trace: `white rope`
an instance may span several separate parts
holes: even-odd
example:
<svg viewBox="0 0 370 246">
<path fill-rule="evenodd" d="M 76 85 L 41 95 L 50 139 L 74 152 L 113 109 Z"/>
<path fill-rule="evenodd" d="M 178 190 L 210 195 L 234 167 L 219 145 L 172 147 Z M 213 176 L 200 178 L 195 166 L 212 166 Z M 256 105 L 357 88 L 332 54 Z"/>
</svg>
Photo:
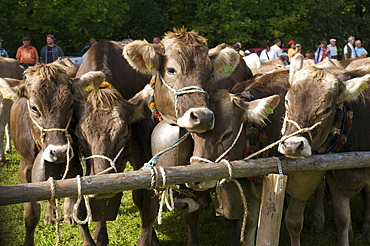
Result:
<svg viewBox="0 0 370 246">
<path fill-rule="evenodd" d="M 60 244 L 60 234 L 59 223 L 61 219 L 61 215 L 62 213 L 59 207 L 58 200 L 59 199 L 55 199 L 55 181 L 53 177 L 49 177 L 48 181 L 50 182 L 50 188 L 51 194 L 49 202 L 49 207 L 50 205 L 49 211 L 54 208 L 56 217 L 54 219 L 53 213 L 50 212 L 51 217 L 55 224 L 56 241 L 55 246 L 59 246 Z"/>
<path fill-rule="evenodd" d="M 219 162 L 227 153 L 229 153 L 230 150 L 234 147 L 240 136 L 244 126 L 244 124 L 243 122 L 240 126 L 238 133 L 235 138 L 233 142 L 229 148 L 222 154 L 217 158 L 215 162 Z"/>
<path fill-rule="evenodd" d="M 90 208 L 89 197 L 86 195 L 82 195 L 82 187 L 81 182 L 82 178 L 78 174 L 76 178 L 77 183 L 78 197 L 77 201 L 74 206 L 72 216 L 73 214 L 73 219 L 75 220 L 77 224 L 82 224 L 91 223 L 92 219 L 91 206 Z M 82 198 L 84 198 L 87 215 L 85 219 L 84 220 L 80 220 L 77 215 L 79 205 L 80 205 Z"/>
</svg>

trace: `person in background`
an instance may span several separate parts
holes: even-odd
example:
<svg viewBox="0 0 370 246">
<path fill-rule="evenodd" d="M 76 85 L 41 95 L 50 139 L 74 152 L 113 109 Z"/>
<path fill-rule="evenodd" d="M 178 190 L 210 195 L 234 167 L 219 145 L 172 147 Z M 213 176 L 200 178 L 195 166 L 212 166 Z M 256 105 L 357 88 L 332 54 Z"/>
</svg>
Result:
<svg viewBox="0 0 370 246">
<path fill-rule="evenodd" d="M 23 44 L 22 46 L 21 46 L 17 49 L 16 58 L 20 65 L 27 69 L 30 66 L 34 66 L 37 61 L 38 63 L 39 58 L 38 53 L 36 48 L 30 45 L 31 40 L 30 36 L 26 35 L 21 40 Z"/>
<path fill-rule="evenodd" d="M 281 48 L 282 42 L 280 39 L 275 39 L 274 44 L 274 45 L 269 48 L 274 51 L 275 51 L 275 52 L 279 58 L 282 55 L 283 51 Z"/>
<path fill-rule="evenodd" d="M 272 59 L 278 59 L 278 57 L 275 51 L 270 49 L 270 44 L 269 42 L 265 42 L 263 45 L 264 50 L 261 52 L 260 56 L 260 60 L 263 62 L 265 62 Z"/>
<path fill-rule="evenodd" d="M 52 62 L 56 60 L 60 57 L 60 58 L 64 58 L 64 54 L 62 48 L 55 44 L 55 39 L 53 35 L 52 34 L 48 34 L 47 36 L 46 34 L 46 39 L 47 45 L 44 46 L 41 50 L 40 55 L 40 59 L 41 63 L 43 63 L 47 64 Z"/>
<path fill-rule="evenodd" d="M 161 45 L 160 40 L 160 38 L 158 37 L 154 37 L 153 39 L 153 43 L 156 44 Z"/>
<path fill-rule="evenodd" d="M 301 50 L 297 50 L 296 47 L 296 42 L 294 40 L 290 40 L 288 43 L 288 44 L 290 47 L 288 50 L 289 63 L 290 63 L 295 54 L 299 53 L 300 51 Z"/>
<path fill-rule="evenodd" d="M 338 52 L 336 44 L 336 39 L 330 39 L 329 42 L 330 40 L 330 44 L 328 46 L 329 50 L 330 48 L 331 58 L 334 59 L 338 59 Z"/>
<path fill-rule="evenodd" d="M 344 46 L 343 51 L 343 57 L 346 61 L 348 59 L 357 57 L 356 52 L 354 48 L 355 38 L 352 36 L 348 38 L 348 43 Z"/>
<path fill-rule="evenodd" d="M 95 38 L 90 38 L 89 42 L 90 46 L 86 52 L 82 55 L 83 59 L 85 58 L 87 54 L 89 49 L 98 42 L 97 41 Z"/>
<path fill-rule="evenodd" d="M 305 58 L 303 58 L 307 60 L 310 59 L 314 59 L 314 54 L 309 50 L 307 50 L 305 54 Z"/>
<path fill-rule="evenodd" d="M 305 56 L 304 52 L 303 52 L 301 44 L 296 44 L 296 48 L 297 54 L 299 52 L 300 53 L 304 56 Z"/>
<path fill-rule="evenodd" d="M 362 46 L 362 44 L 361 40 L 356 40 L 355 43 L 355 51 L 358 57 L 363 58 L 367 57 L 368 53 Z"/>
<path fill-rule="evenodd" d="M 323 61 L 327 56 L 330 60 L 331 56 L 330 50 L 327 46 L 327 42 L 324 40 L 320 42 L 320 45 L 316 51 L 315 54 L 314 62 L 317 63 Z"/>
<path fill-rule="evenodd" d="M 7 52 L 2 46 L 2 45 L 4 41 L 4 40 L 0 38 L 0 57 L 10 58 L 9 57 L 9 56 Z"/>
<path fill-rule="evenodd" d="M 132 40 L 134 39 L 128 38 L 130 39 L 124 39 L 122 40 L 122 44 L 128 44 L 134 41 Z"/>
<path fill-rule="evenodd" d="M 289 60 L 288 62 L 289 58 L 288 55 L 285 51 L 284 53 L 281 53 L 283 54 L 279 57 L 283 62 L 285 66 L 289 65 Z"/>
</svg>

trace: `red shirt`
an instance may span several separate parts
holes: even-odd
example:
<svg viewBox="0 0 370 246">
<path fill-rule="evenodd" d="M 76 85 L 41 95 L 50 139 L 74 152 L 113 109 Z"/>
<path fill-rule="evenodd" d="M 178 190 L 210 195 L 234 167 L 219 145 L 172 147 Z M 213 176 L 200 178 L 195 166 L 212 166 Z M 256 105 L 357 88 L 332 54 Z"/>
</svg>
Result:
<svg viewBox="0 0 370 246">
<path fill-rule="evenodd" d="M 22 46 L 18 48 L 16 55 L 16 59 L 19 59 L 19 63 L 31 64 L 35 64 L 37 62 L 39 58 L 38 53 L 35 47 L 31 46 L 25 47 L 23 44 Z"/>
</svg>

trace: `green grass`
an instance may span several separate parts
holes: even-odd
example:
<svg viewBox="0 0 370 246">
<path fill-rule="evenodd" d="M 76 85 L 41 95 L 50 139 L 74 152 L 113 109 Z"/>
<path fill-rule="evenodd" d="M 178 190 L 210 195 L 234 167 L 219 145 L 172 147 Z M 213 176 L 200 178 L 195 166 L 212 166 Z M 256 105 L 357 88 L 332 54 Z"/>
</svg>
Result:
<svg viewBox="0 0 370 246">
<path fill-rule="evenodd" d="M 108 223 L 108 229 L 110 245 L 117 246 L 135 245 L 138 241 L 141 226 L 139 214 L 131 199 L 131 192 L 124 192 L 117 220 Z M 25 231 L 23 220 L 23 204 L 14 205 L 0 206 L 0 246 L 5 246 L 22 245 Z M 216 219 L 212 208 L 201 212 L 199 231 L 200 246 L 218 246 L 229 245 L 229 240 L 233 225 L 232 221 L 224 221 Z M 162 225 L 155 224 L 155 229 L 163 246 L 184 246 L 187 242 L 187 229 L 183 222 L 181 213 L 177 212 L 164 212 L 163 217 Z M 336 233 L 333 218 L 331 201 L 326 201 L 326 217 L 325 232 L 316 236 L 310 229 L 313 201 L 311 198 L 307 205 L 304 227 L 301 239 L 303 245 L 336 245 Z M 8 166 L 0 168 L 0 185 L 8 185 L 20 183 L 18 172 L 19 157 L 15 154 L 7 155 Z M 360 234 L 361 230 L 361 198 L 356 196 L 352 203 L 354 237 L 351 241 L 351 245 L 361 246 L 366 245 L 370 245 L 370 240 L 366 239 Z M 55 244 L 55 227 L 50 225 L 45 226 L 42 222 L 45 215 L 45 209 L 46 203 L 41 204 L 42 210 L 41 221 L 36 230 L 35 245 L 48 246 Z M 82 239 L 78 225 L 67 225 L 61 224 L 61 245 L 66 245 L 73 246 L 82 245 Z M 283 223 L 281 231 L 280 245 L 290 245 L 289 237 L 286 229 Z M 94 229 L 94 225 L 90 225 L 92 233 Z"/>
</svg>

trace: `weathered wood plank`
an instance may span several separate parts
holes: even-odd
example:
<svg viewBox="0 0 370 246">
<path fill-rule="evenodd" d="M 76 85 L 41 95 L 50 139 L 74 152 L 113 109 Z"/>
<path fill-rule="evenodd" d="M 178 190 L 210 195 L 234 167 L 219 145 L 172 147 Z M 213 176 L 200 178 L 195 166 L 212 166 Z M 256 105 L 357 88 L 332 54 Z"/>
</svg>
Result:
<svg viewBox="0 0 370 246">
<path fill-rule="evenodd" d="M 284 173 L 295 171 L 324 170 L 370 167 L 370 152 L 349 152 L 345 153 L 320 155 L 303 158 L 293 160 L 284 158 L 281 159 L 282 167 Z M 130 190 L 140 189 L 149 187 L 151 180 L 151 174 L 150 170 L 139 170 L 139 171 L 83 177 L 81 182 L 82 186 L 82 195 Z M 196 165 L 165 168 L 166 180 L 167 185 L 179 184 L 189 182 L 197 182 L 205 180 L 218 180 L 228 177 L 228 166 L 224 163 L 204 163 L 200 165 Z M 0 187 L 0 205 L 46 200 L 50 199 L 50 183 L 46 181 L 45 182 L 14 185 Z M 273 158 L 263 158 L 259 159 L 245 161 L 241 160 L 231 162 L 233 170 L 233 177 L 237 178 L 261 175 L 278 172 L 277 167 L 277 161 Z M 64 180 L 56 181 L 56 198 L 68 197 L 77 195 L 77 183 L 76 179 L 68 179 Z M 158 170 L 158 185 L 162 185 L 163 177 Z"/>
<path fill-rule="evenodd" d="M 280 191 L 280 186 L 281 178 L 279 174 L 269 174 L 264 178 L 262 194 L 258 227 L 256 243 L 257 246 L 275 246 L 279 245 L 279 240 L 281 223 L 283 206 L 284 202 L 286 182 L 287 182 L 287 176 L 285 175 L 282 176 L 283 180 L 283 184 Z"/>
</svg>

